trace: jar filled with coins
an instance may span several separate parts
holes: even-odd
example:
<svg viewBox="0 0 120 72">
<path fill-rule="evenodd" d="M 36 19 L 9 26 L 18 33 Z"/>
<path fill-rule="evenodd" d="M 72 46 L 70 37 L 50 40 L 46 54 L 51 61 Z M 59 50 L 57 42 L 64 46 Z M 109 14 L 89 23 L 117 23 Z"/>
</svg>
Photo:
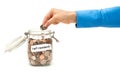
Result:
<svg viewBox="0 0 120 72">
<path fill-rule="evenodd" d="M 56 40 L 56 42 L 60 42 L 54 37 L 54 33 L 56 33 L 50 30 L 47 30 L 47 28 L 45 28 L 42 26 L 41 25 L 40 29 L 30 29 L 29 31 L 25 32 L 23 36 L 20 36 L 18 37 L 12 42 L 8 45 L 7 46 L 5 50 L 5 52 L 10 51 L 11 51 L 16 48 L 20 46 L 25 43 L 27 39 L 28 41 L 28 48 L 27 46 L 28 52 L 27 50 L 29 62 L 32 66 L 43 66 L 50 65 L 52 60 L 52 47 L 53 49 L 52 44 L 52 38 Z"/>
<path fill-rule="evenodd" d="M 52 32 L 49 30 L 40 30 L 42 31 L 38 30 L 29 30 L 28 43 L 28 56 L 30 64 L 35 66 L 44 65 L 50 65 L 52 58 L 52 39 L 54 32 Z"/>
</svg>

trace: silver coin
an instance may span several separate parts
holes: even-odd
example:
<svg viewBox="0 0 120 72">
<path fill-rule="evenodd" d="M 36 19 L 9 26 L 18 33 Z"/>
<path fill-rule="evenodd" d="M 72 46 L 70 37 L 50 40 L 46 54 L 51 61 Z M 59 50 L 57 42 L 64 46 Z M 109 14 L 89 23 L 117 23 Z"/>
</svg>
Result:
<svg viewBox="0 0 120 72">
<path fill-rule="evenodd" d="M 47 56 L 51 55 L 50 54 L 50 51 L 45 51 L 44 55 Z"/>
<path fill-rule="evenodd" d="M 46 65 L 50 65 L 51 61 L 47 61 L 46 64 Z"/>
<path fill-rule="evenodd" d="M 36 60 L 36 57 L 34 56 L 31 57 L 32 60 Z"/>
<path fill-rule="evenodd" d="M 30 60 L 30 64 L 32 65 L 36 65 L 36 62 L 34 60 Z"/>
<path fill-rule="evenodd" d="M 52 60 L 52 56 L 48 56 L 48 59 L 46 60 Z"/>
<path fill-rule="evenodd" d="M 47 60 L 43 60 L 39 63 L 41 63 L 41 65 L 46 65 Z"/>
</svg>

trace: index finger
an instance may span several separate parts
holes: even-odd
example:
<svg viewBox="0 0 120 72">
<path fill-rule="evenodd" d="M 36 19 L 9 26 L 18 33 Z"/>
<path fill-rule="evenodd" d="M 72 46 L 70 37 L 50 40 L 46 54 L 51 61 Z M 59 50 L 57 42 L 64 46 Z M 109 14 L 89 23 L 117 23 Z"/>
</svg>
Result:
<svg viewBox="0 0 120 72">
<path fill-rule="evenodd" d="M 52 9 L 51 9 L 44 18 L 42 24 L 45 25 L 48 20 L 52 18 L 53 14 L 53 13 Z"/>
</svg>

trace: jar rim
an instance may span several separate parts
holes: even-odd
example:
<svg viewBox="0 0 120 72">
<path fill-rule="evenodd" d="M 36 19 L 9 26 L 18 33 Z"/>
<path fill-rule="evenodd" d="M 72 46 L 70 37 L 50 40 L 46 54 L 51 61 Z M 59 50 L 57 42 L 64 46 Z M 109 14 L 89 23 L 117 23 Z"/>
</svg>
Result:
<svg viewBox="0 0 120 72">
<path fill-rule="evenodd" d="M 29 29 L 28 32 L 30 34 L 34 34 L 32 35 L 36 34 L 38 35 L 45 34 L 51 34 L 52 32 L 53 31 L 46 29 L 48 30 L 43 30 L 35 28 L 31 29 Z"/>
</svg>

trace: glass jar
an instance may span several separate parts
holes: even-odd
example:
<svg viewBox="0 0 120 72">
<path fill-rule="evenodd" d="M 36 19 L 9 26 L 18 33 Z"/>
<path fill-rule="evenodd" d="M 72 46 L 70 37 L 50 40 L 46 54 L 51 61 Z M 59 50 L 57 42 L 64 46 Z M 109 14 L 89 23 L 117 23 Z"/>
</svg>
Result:
<svg viewBox="0 0 120 72">
<path fill-rule="evenodd" d="M 37 30 L 33 29 L 35 30 L 29 30 L 28 41 L 28 56 L 30 64 L 34 66 L 37 66 L 50 65 L 52 58 L 52 39 L 54 32 L 52 32 L 49 30 L 43 30 L 39 31 L 41 30 Z"/>
<path fill-rule="evenodd" d="M 39 66 L 50 65 L 52 58 L 52 38 L 53 38 L 57 41 L 55 42 L 60 42 L 54 37 L 54 33 L 56 33 L 51 31 L 52 30 L 44 30 L 36 29 L 33 29 L 29 30 L 30 31 L 24 33 L 24 36 L 20 36 L 18 37 L 14 40 L 8 45 L 7 46 L 5 50 L 5 52 L 10 51 L 11 51 L 16 48 L 17 48 L 26 42 L 27 39 L 28 41 L 28 53 L 27 51 L 28 55 L 29 61 L 31 65 L 35 66 Z"/>
</svg>

